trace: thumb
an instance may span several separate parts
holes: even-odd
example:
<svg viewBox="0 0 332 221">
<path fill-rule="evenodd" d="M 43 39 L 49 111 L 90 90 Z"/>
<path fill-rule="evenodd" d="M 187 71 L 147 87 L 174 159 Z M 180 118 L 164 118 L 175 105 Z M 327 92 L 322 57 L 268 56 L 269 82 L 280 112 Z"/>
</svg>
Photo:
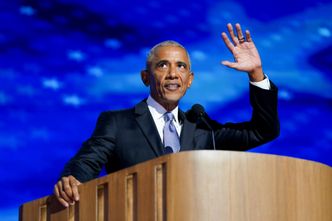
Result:
<svg viewBox="0 0 332 221">
<path fill-rule="evenodd" d="M 236 68 L 237 64 L 238 63 L 227 61 L 222 61 L 221 63 L 226 66 L 230 68 Z"/>
</svg>

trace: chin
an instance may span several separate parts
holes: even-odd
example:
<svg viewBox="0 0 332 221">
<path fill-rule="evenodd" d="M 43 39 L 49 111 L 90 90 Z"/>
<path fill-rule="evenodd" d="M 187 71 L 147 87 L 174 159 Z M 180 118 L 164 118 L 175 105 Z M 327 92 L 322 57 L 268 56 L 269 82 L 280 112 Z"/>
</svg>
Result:
<svg viewBox="0 0 332 221">
<path fill-rule="evenodd" d="M 168 95 L 164 97 L 165 102 L 173 104 L 178 103 L 182 97 L 181 95 Z"/>
</svg>

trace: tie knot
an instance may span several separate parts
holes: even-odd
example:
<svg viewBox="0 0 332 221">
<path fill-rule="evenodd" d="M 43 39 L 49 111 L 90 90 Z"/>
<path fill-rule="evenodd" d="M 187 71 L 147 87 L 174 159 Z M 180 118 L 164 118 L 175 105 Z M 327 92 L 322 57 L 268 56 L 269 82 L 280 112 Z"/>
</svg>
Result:
<svg viewBox="0 0 332 221">
<path fill-rule="evenodd" d="M 174 115 L 170 112 L 166 112 L 164 115 L 164 118 L 165 122 L 172 121 L 174 119 Z"/>
</svg>

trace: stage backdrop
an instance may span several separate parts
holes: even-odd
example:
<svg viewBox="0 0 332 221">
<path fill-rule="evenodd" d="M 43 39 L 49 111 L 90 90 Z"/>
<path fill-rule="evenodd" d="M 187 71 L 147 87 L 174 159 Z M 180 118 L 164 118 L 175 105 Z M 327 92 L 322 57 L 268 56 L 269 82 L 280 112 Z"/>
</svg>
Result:
<svg viewBox="0 0 332 221">
<path fill-rule="evenodd" d="M 146 53 L 149 48 L 160 41 L 170 39 L 177 40 L 187 47 L 191 55 L 195 81 L 180 105 L 185 110 L 195 103 L 203 104 L 211 117 L 222 122 L 249 120 L 251 111 L 248 100 L 248 80 L 245 73 L 239 73 L 222 66 L 220 60 L 233 59 L 220 38 L 221 31 L 226 31 L 226 24 L 238 22 L 250 30 L 262 57 L 265 72 L 278 86 L 280 91 L 279 98 L 281 134 L 277 140 L 252 150 L 254 152 L 269 153 L 308 159 L 332 165 L 332 114 L 332 76 L 332 2 L 325 0 L 280 0 L 275 2 L 254 0 L 220 1 L 159 0 L 154 1 L 70 0 L 49 0 L 9 1 L 1 0 L 0 5 L 0 203 L 0 221 L 17 220 L 18 206 L 27 201 L 50 194 L 63 166 L 89 136 L 101 111 L 128 108 L 146 97 L 149 92 L 140 81 L 140 70 L 144 68 Z"/>
</svg>

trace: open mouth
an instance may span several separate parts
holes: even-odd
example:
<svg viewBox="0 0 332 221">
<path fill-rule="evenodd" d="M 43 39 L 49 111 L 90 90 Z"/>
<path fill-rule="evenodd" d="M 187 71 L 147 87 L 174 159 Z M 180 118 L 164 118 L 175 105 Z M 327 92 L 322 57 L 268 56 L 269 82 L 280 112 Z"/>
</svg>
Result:
<svg viewBox="0 0 332 221">
<path fill-rule="evenodd" d="M 167 83 L 166 85 L 165 83 L 165 88 L 172 91 L 176 90 L 181 87 L 180 86 L 180 85 L 176 83 Z"/>
</svg>

